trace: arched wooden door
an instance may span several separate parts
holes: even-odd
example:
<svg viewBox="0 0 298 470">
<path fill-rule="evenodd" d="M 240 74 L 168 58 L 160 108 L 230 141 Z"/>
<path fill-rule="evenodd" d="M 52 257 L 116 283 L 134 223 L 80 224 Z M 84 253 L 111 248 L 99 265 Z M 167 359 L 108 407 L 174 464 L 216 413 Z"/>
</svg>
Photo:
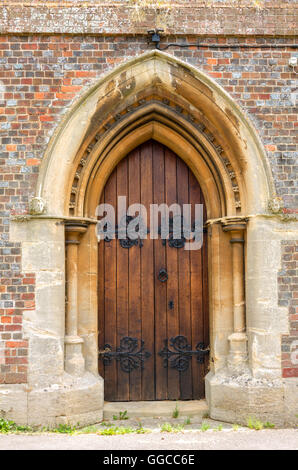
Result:
<svg viewBox="0 0 298 470">
<path fill-rule="evenodd" d="M 207 270 L 207 237 L 205 233 L 202 250 L 191 251 L 173 247 L 159 239 L 145 239 L 142 244 L 134 244 L 129 248 L 121 246 L 119 239 L 99 242 L 99 336 L 99 373 L 105 378 L 105 401 L 198 399 L 204 397 L 204 377 L 207 371 L 208 355 L 199 351 L 209 345 Z M 101 202 L 109 203 L 117 208 L 117 196 L 127 196 L 128 205 L 139 202 L 145 205 L 149 214 L 150 203 L 183 204 L 205 204 L 199 184 L 186 164 L 169 149 L 154 141 L 149 141 L 134 150 L 118 164 L 107 182 Z"/>
</svg>

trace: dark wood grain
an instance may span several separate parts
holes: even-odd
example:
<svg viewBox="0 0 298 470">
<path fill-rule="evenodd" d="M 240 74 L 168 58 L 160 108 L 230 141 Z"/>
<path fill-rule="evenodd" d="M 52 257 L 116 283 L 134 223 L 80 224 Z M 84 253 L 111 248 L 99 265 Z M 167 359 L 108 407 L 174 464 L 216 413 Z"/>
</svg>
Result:
<svg viewBox="0 0 298 470">
<path fill-rule="evenodd" d="M 99 363 L 99 371 L 105 380 L 105 401 L 198 399 L 204 397 L 204 377 L 207 371 L 208 358 L 201 366 L 194 357 L 190 360 L 188 371 L 180 372 L 170 367 L 165 368 L 162 359 L 158 353 L 163 349 L 165 339 L 181 335 L 186 336 L 193 350 L 200 340 L 208 346 L 209 338 L 208 309 L 207 237 L 205 233 L 203 248 L 195 251 L 174 248 L 160 239 L 144 239 L 142 248 L 138 245 L 128 249 L 121 247 L 119 240 L 99 243 L 98 277 L 99 307 L 98 334 L 99 348 L 103 348 L 104 343 L 109 343 L 115 350 L 120 344 L 121 338 L 128 335 L 144 341 L 145 349 L 151 352 L 151 358 L 145 361 L 143 370 L 137 369 L 129 373 L 123 372 L 118 362 L 113 360 L 111 364 L 103 367 L 101 359 Z M 155 141 L 148 141 L 130 153 L 116 168 L 107 182 L 102 200 L 116 206 L 116 196 L 127 196 L 128 205 L 141 202 L 147 209 L 147 227 L 150 228 L 150 204 L 169 204 L 178 203 L 181 207 L 187 203 L 192 203 L 192 222 L 195 218 L 194 204 L 204 203 L 204 198 L 197 180 L 184 162 L 171 151 Z M 167 268 L 168 280 L 164 283 L 157 279 L 160 268 Z"/>
<path fill-rule="evenodd" d="M 178 262 L 178 249 L 171 247 L 170 248 L 167 242 L 166 248 L 168 279 L 166 283 L 167 289 L 167 338 L 175 337 L 179 332 L 179 303 Z M 165 149 L 165 203 L 169 206 L 177 202 L 177 164 L 176 155 L 168 149 Z M 172 400 L 180 398 L 179 373 L 174 369 L 168 366 L 168 399 Z M 173 308 L 169 309 L 169 302 L 173 302 Z"/>
<path fill-rule="evenodd" d="M 155 400 L 155 359 L 154 355 L 155 345 L 155 333 L 154 335 L 155 321 L 154 288 L 154 244 L 148 233 L 148 238 L 143 241 L 143 246 L 141 250 L 141 304 L 142 326 L 142 338 L 147 350 L 151 352 L 152 356 L 147 362 L 142 375 L 142 400 Z M 150 204 L 152 203 L 153 187 L 153 165 L 152 161 L 153 145 L 146 143 L 140 148 L 140 165 L 141 169 L 140 173 L 141 183 L 141 202 L 147 209 L 147 226 L 150 230 Z"/>
<path fill-rule="evenodd" d="M 102 242 L 98 244 L 98 348 L 100 352 L 104 349 L 105 339 L 105 308 L 104 293 L 105 271 L 105 244 L 102 240 Z M 104 370 L 103 361 L 99 359 L 98 364 L 98 371 L 100 376 L 104 376 Z M 104 190 L 100 202 L 103 203 L 104 201 Z"/>
<path fill-rule="evenodd" d="M 129 255 L 128 250 L 122 248 L 118 240 L 115 240 L 117 251 L 117 340 L 116 345 L 119 346 L 122 338 L 129 335 L 129 281 Z M 117 180 L 117 196 L 128 195 L 128 159 L 123 159 L 116 168 Z M 119 361 L 117 364 L 118 378 L 117 386 L 118 390 L 117 396 L 119 401 L 129 401 L 129 375 L 121 369 Z M 119 220 L 116 221 L 119 225 Z"/>
<path fill-rule="evenodd" d="M 179 308 L 179 333 L 182 335 L 187 337 L 190 342 L 191 340 L 191 311 L 190 298 L 191 294 L 190 271 L 190 250 L 179 249 L 177 250 L 178 262 L 178 286 Z M 177 157 L 177 202 L 183 209 L 183 204 L 189 203 L 189 172 L 187 167 L 182 160 Z M 191 366 L 187 371 L 180 373 L 180 398 L 183 400 L 187 400 L 192 398 L 192 375 Z"/>
<path fill-rule="evenodd" d="M 167 288 L 166 283 L 158 282 L 158 274 L 161 268 L 166 268 L 166 249 L 162 244 L 159 238 L 154 241 L 154 265 L 155 275 L 154 279 L 155 283 L 155 368 L 156 400 L 164 400 L 168 399 L 168 382 L 167 371 L 163 366 L 162 358 L 157 354 L 163 347 L 164 341 L 167 337 Z M 165 202 L 165 163 L 164 148 L 154 141 L 153 146 L 153 203 L 158 204 Z"/>
<path fill-rule="evenodd" d="M 129 319 L 129 336 L 141 339 L 142 337 L 142 332 L 141 295 L 141 250 L 139 246 L 134 246 L 128 250 L 127 249 L 129 260 L 129 278 L 128 287 L 129 307 L 128 311 Z M 132 152 L 128 161 L 129 180 L 128 205 L 140 203 L 140 150 L 139 148 Z M 141 400 L 141 379 L 142 369 L 137 369 L 130 373 L 130 400 Z"/>
<path fill-rule="evenodd" d="M 117 282 L 116 275 L 117 271 L 116 240 L 113 240 L 108 243 L 103 242 L 104 244 L 104 261 L 105 265 L 104 280 L 104 302 L 105 316 L 104 320 L 105 328 L 105 343 L 115 346 L 117 339 Z M 105 367 L 105 399 L 112 401 L 117 399 L 117 365 L 114 363 Z M 110 204 L 116 207 L 116 180 L 115 175 L 112 175 L 105 187 L 105 202 Z"/>
</svg>

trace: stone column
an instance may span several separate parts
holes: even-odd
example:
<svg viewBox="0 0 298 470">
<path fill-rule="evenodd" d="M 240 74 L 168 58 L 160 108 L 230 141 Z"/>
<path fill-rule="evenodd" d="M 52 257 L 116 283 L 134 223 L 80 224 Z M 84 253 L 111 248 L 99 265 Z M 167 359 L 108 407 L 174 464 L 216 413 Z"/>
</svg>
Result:
<svg viewBox="0 0 298 470">
<path fill-rule="evenodd" d="M 227 219 L 222 223 L 224 231 L 230 233 L 230 241 L 232 248 L 232 261 L 233 303 L 233 332 L 229 337 L 230 349 L 228 359 L 228 367 L 231 372 L 244 372 L 247 368 L 247 359 L 248 355 L 247 350 L 246 320 L 245 315 L 245 291 L 244 268 L 244 232 L 246 228 L 246 220 L 242 218 L 230 218 L 232 219 Z"/>
<path fill-rule="evenodd" d="M 85 370 L 85 361 L 82 352 L 83 339 L 78 334 L 78 274 L 77 270 L 78 258 L 78 247 L 80 243 L 80 236 L 87 231 L 87 224 L 77 223 L 67 223 L 65 227 L 66 249 L 66 311 L 65 334 L 65 371 L 71 375 L 82 376 Z"/>
</svg>

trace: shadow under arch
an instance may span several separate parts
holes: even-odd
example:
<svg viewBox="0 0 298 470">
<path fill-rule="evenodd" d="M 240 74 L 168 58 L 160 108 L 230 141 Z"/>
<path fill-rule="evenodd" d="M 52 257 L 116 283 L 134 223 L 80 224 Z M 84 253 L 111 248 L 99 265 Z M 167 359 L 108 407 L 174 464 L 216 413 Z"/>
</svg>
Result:
<svg viewBox="0 0 298 470">
<path fill-rule="evenodd" d="M 182 132 L 182 128 L 178 129 L 173 126 L 173 121 L 169 124 L 166 119 L 162 119 L 155 111 L 146 115 L 144 119 L 134 121 L 133 125 L 121 132 L 117 132 L 116 137 L 100 154 L 100 158 L 94 158 L 91 170 L 86 167 L 85 174 L 85 181 L 83 178 L 78 194 L 78 205 L 77 212 L 88 217 L 92 217 L 107 179 L 115 167 L 131 150 L 150 139 L 156 140 L 172 150 L 186 162 L 193 172 L 202 188 L 206 202 L 208 217 L 220 217 L 227 212 L 227 204 L 230 213 L 236 212 L 233 207 L 234 201 L 232 186 L 225 171 L 222 176 L 218 171 L 214 161 L 204 149 L 194 138 Z"/>
</svg>

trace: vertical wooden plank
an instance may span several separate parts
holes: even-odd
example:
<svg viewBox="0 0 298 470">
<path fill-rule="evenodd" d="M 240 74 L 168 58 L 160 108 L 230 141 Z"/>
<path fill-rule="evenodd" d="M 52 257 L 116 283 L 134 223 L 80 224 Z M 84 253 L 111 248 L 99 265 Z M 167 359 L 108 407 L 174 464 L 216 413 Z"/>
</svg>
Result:
<svg viewBox="0 0 298 470">
<path fill-rule="evenodd" d="M 128 318 L 128 284 L 129 270 L 128 249 L 121 247 L 119 239 L 116 241 L 117 251 L 117 271 L 116 275 L 117 279 L 117 347 L 120 347 L 120 342 L 123 337 L 128 336 L 129 331 Z M 128 162 L 126 157 L 118 165 L 116 170 L 117 176 L 117 196 L 127 196 L 128 192 Z M 121 370 L 120 363 L 121 362 L 117 361 L 118 386 L 117 401 L 129 401 L 129 374 Z M 120 220 L 116 221 L 120 224 Z"/>
<path fill-rule="evenodd" d="M 104 338 L 105 330 L 104 322 L 105 320 L 105 290 L 104 286 L 105 272 L 104 260 L 105 252 L 104 254 L 105 247 L 105 243 L 102 239 L 98 245 L 98 347 L 99 351 L 103 350 L 105 342 L 105 336 Z M 101 356 L 99 356 L 98 365 L 98 371 L 100 376 L 104 377 L 104 370 L 103 361 Z M 103 192 L 100 203 L 104 203 L 104 190 Z"/>
<path fill-rule="evenodd" d="M 176 337 L 179 333 L 179 312 L 178 289 L 178 257 L 177 248 L 170 247 L 167 242 L 166 249 L 168 279 L 166 283 L 167 291 L 167 338 Z M 166 148 L 165 151 L 165 203 L 169 206 L 177 202 L 177 164 L 176 155 Z M 168 399 L 172 400 L 180 398 L 179 372 L 175 368 L 168 367 Z M 173 307 L 169 309 L 169 303 L 173 301 Z"/>
<path fill-rule="evenodd" d="M 155 275 L 154 279 L 155 295 L 155 372 L 156 400 L 164 400 L 168 399 L 167 386 L 167 369 L 163 367 L 163 360 L 158 353 L 164 348 L 164 341 L 167 337 L 167 320 L 166 316 L 167 304 L 167 288 L 166 283 L 163 283 L 158 280 L 158 273 L 161 268 L 166 268 L 166 250 L 159 238 L 154 241 L 154 269 Z M 165 202 L 165 181 L 164 183 L 165 173 L 164 150 L 158 143 L 153 142 L 153 199 L 155 204 L 160 204 Z"/>
<path fill-rule="evenodd" d="M 129 336 L 137 338 L 140 344 L 142 336 L 141 313 L 141 300 L 140 283 L 141 273 L 140 266 L 141 262 L 140 260 L 142 247 L 137 246 L 133 246 L 127 250 L 129 259 L 129 282 L 128 289 L 129 295 L 128 300 L 129 332 Z M 130 153 L 128 160 L 128 179 L 129 183 L 128 192 L 128 203 L 129 205 L 140 202 L 140 150 L 139 148 Z M 139 368 L 134 370 L 129 374 L 130 384 L 130 400 L 141 400 L 141 378 L 142 370 Z"/>
<path fill-rule="evenodd" d="M 109 344 L 114 348 L 117 342 L 116 328 L 117 324 L 117 290 L 116 275 L 117 269 L 116 248 L 117 240 L 114 239 L 109 242 L 105 242 L 104 247 L 104 256 L 105 270 L 104 289 L 105 293 L 104 302 L 105 318 L 104 316 L 105 330 L 105 343 Z M 117 367 L 114 360 L 110 365 L 105 366 L 105 400 L 109 401 L 113 401 L 117 400 Z M 105 188 L 105 202 L 114 206 L 116 206 L 116 172 L 114 172 L 109 179 Z"/>
<path fill-rule="evenodd" d="M 142 323 L 142 337 L 146 349 L 152 354 L 151 358 L 146 361 L 142 376 L 142 400 L 155 400 L 155 358 L 154 351 L 155 341 L 154 328 L 155 324 L 154 305 L 154 256 L 153 245 L 154 241 L 150 239 L 150 233 L 147 240 L 143 240 L 143 246 L 141 250 L 141 301 Z M 150 205 L 153 201 L 153 165 L 152 161 L 153 143 L 151 141 L 141 146 L 141 159 L 140 163 L 141 167 L 141 203 L 147 208 L 147 227 L 150 228 Z"/>
<path fill-rule="evenodd" d="M 202 257 L 203 273 L 202 272 L 203 279 L 203 312 L 204 334 L 204 343 L 205 347 L 209 346 L 210 341 L 209 320 L 209 301 L 208 278 L 208 234 L 206 231 L 204 234 L 202 253 Z M 207 374 L 208 370 L 210 355 L 206 355 L 204 363 L 204 376 Z M 205 224 L 207 218 L 207 214 L 206 207 L 202 192 L 201 193 L 201 200 L 204 205 L 203 219 Z M 204 398 L 205 394 L 205 382 L 203 379 L 203 385 L 204 389 L 202 392 Z"/>
<path fill-rule="evenodd" d="M 192 344 L 191 323 L 190 288 L 190 251 L 186 250 L 182 248 L 177 249 L 178 263 L 178 278 L 179 316 L 180 334 L 186 337 L 193 349 L 196 345 Z M 183 209 L 183 204 L 187 204 L 189 201 L 189 173 L 187 165 L 177 156 L 177 201 L 181 208 L 181 213 Z M 187 371 L 180 373 L 180 396 L 182 400 L 188 400 L 192 398 L 192 368 L 190 363 Z M 192 363 L 196 358 L 192 358 Z"/>
<path fill-rule="evenodd" d="M 190 251 L 191 275 L 190 284 L 191 282 L 191 311 L 192 333 L 192 344 L 194 348 L 199 341 L 204 341 L 203 307 L 202 297 L 203 295 L 202 272 L 202 249 L 198 250 Z M 203 397 L 203 367 L 193 358 L 192 363 L 193 389 L 193 399 L 198 399 Z M 195 215 L 194 204 L 201 204 L 201 191 L 198 182 L 190 170 L 189 172 L 189 186 L 190 202 L 192 205 L 192 220 L 195 221 Z"/>
</svg>

